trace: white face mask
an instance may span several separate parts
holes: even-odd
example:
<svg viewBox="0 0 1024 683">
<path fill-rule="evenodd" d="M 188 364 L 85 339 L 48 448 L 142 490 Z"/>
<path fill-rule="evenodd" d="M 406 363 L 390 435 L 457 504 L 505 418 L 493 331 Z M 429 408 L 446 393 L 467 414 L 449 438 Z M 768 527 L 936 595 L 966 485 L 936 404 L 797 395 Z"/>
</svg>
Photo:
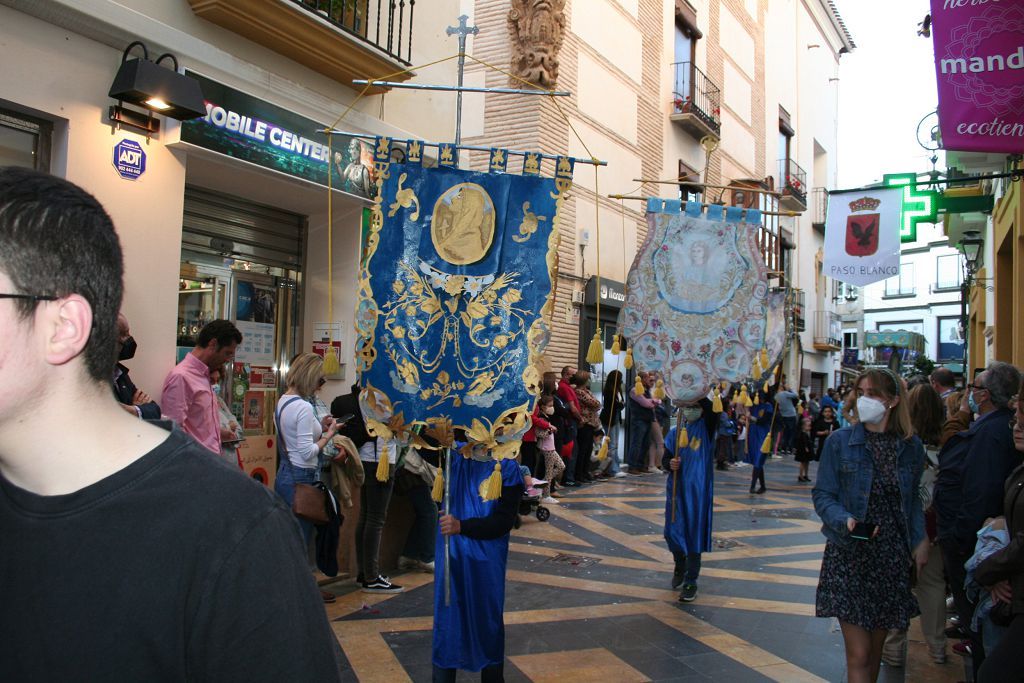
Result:
<svg viewBox="0 0 1024 683">
<path fill-rule="evenodd" d="M 887 409 L 883 403 L 877 399 L 865 396 L 858 397 L 856 405 L 858 416 L 860 421 L 866 424 L 877 424 L 883 419 L 886 413 Z"/>
</svg>

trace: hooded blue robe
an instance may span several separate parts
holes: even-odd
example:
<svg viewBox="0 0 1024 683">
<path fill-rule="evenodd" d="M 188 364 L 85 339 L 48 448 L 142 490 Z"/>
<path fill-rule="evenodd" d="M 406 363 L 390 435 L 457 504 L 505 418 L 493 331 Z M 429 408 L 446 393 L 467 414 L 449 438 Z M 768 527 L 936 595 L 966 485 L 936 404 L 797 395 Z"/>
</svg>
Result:
<svg viewBox="0 0 1024 683">
<path fill-rule="evenodd" d="M 670 470 L 666 480 L 666 499 L 664 537 L 672 553 L 692 554 L 710 551 L 712 547 L 713 474 L 714 468 L 715 432 L 708 429 L 708 413 L 706 409 L 701 419 L 686 425 L 689 440 L 700 439 L 700 446 L 695 450 L 690 445 L 679 449 L 678 454 L 681 460 L 680 469 L 675 473 Z M 676 441 L 677 427 L 673 425 L 665 439 L 665 448 L 670 453 L 676 452 Z M 671 521 L 673 505 L 675 509 L 675 522 Z M 673 498 L 673 481 L 674 477 L 676 490 Z"/>
<path fill-rule="evenodd" d="M 773 411 L 773 404 L 762 397 L 759 404 L 749 408 L 748 433 L 746 445 L 747 451 L 745 461 L 749 463 L 755 468 L 763 468 L 768 454 L 761 452 L 763 442 L 768 435 L 771 427 Z"/>
<path fill-rule="evenodd" d="M 510 534 L 506 533 L 498 539 L 482 540 L 454 534 L 450 538 L 450 605 L 445 606 L 444 567 L 444 537 L 438 532 L 435 554 L 435 582 L 432 663 L 439 668 L 478 671 L 485 667 L 503 662 L 505 645 L 503 614 L 505 591 L 505 577 Z M 489 517 L 499 501 L 483 501 L 479 495 L 480 485 L 494 472 L 494 460 L 465 459 L 453 450 L 450 460 L 450 514 L 460 520 Z M 524 480 L 518 463 L 511 459 L 501 461 L 502 487 L 524 487 Z"/>
</svg>

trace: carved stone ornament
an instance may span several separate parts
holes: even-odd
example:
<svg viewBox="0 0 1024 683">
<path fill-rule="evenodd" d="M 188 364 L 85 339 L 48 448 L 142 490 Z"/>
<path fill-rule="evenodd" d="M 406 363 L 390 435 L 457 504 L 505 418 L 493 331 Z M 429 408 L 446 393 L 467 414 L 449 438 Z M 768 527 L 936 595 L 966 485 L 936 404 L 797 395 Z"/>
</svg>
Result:
<svg viewBox="0 0 1024 683">
<path fill-rule="evenodd" d="M 564 0 L 511 0 L 511 8 L 508 15 L 508 24 L 512 47 L 511 71 L 517 76 L 547 89 L 555 87 L 558 75 L 558 54 L 562 45 L 565 27 Z"/>
</svg>

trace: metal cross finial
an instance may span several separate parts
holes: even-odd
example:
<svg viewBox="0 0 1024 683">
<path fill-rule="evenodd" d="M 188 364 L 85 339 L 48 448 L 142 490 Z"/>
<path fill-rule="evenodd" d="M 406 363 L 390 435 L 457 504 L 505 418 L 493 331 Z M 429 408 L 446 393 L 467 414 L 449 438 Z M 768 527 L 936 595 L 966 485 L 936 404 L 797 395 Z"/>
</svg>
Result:
<svg viewBox="0 0 1024 683">
<path fill-rule="evenodd" d="M 466 47 L 466 39 L 468 35 L 476 35 L 479 31 L 478 27 L 474 26 L 470 27 L 467 25 L 468 19 L 468 15 L 462 15 L 458 18 L 460 24 L 456 27 L 447 27 L 446 32 L 448 36 L 457 35 L 459 43 L 458 74 L 458 84 L 459 90 L 457 96 L 455 143 L 458 146 L 461 142 L 462 88 L 464 84 L 465 55 Z"/>
</svg>

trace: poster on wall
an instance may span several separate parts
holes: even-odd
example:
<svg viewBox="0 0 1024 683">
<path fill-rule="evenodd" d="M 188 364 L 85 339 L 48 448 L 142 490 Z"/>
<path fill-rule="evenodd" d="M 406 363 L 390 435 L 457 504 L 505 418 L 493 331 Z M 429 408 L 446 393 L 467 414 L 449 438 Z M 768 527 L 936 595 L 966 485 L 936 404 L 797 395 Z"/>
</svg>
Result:
<svg viewBox="0 0 1024 683">
<path fill-rule="evenodd" d="M 243 403 L 243 429 L 261 429 L 264 421 L 264 408 L 265 392 L 261 391 L 248 391 L 245 395 Z"/>
<path fill-rule="evenodd" d="M 931 0 L 931 31 L 933 35 L 938 92 L 938 112 L 942 147 L 951 150 L 1008 153 L 1024 153 L 1024 88 L 1021 81 L 1021 71 L 1024 67 L 1024 5 L 1020 2 L 981 2 L 977 0 Z"/>
<path fill-rule="evenodd" d="M 235 356 L 236 361 L 253 365 L 264 366 L 273 366 L 275 362 L 274 342 L 275 332 L 275 325 L 268 323 L 250 322 L 242 320 L 235 320 L 236 326 L 243 336 L 243 342 L 238 345 Z"/>
<path fill-rule="evenodd" d="M 958 317 L 938 318 L 938 360 L 961 360 L 964 355 L 964 343 L 962 332 L 961 322 Z"/>
<path fill-rule="evenodd" d="M 240 321 L 246 321 L 269 324 L 276 323 L 276 289 L 272 287 L 264 287 L 252 282 L 240 281 L 237 283 L 236 304 L 236 318 Z"/>
<path fill-rule="evenodd" d="M 864 286 L 899 274 L 900 240 L 900 226 L 903 188 L 876 188 L 870 189 L 830 193 L 828 199 L 823 275 L 855 286 Z"/>
</svg>

